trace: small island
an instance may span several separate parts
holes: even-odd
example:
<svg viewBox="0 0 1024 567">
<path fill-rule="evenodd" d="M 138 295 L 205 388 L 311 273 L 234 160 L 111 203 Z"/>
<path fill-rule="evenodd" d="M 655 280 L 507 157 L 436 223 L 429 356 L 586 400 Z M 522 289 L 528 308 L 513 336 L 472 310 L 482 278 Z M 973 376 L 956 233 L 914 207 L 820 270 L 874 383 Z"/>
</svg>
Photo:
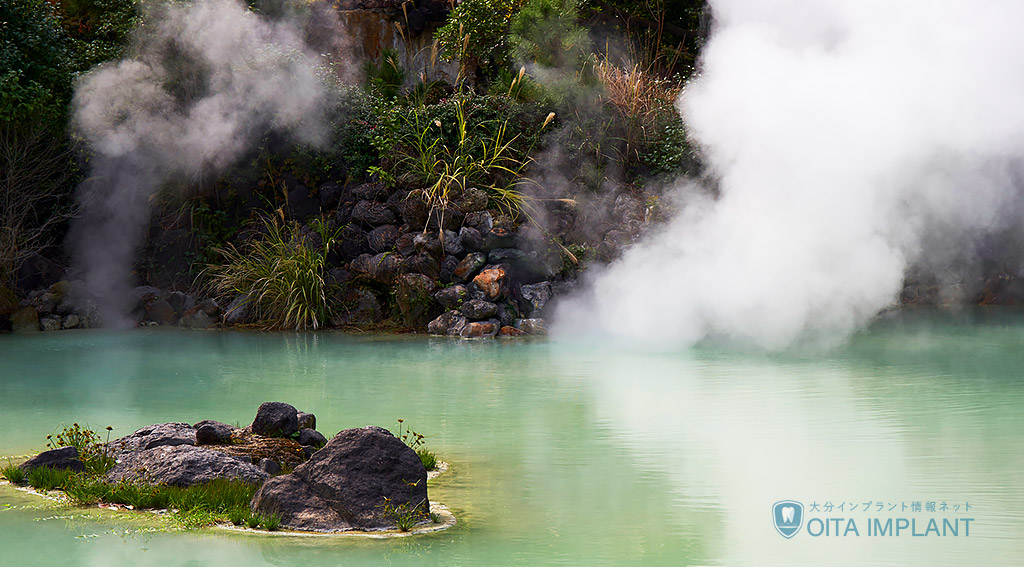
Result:
<svg viewBox="0 0 1024 567">
<path fill-rule="evenodd" d="M 386 429 L 374 426 L 342 430 L 329 439 L 316 430 L 316 417 L 282 401 L 261 404 L 252 423 L 242 428 L 207 419 L 196 423 L 163 423 L 146 426 L 125 437 L 101 442 L 97 433 L 76 424 L 47 439 L 49 449 L 18 465 L 3 467 L 3 476 L 14 485 L 28 485 L 38 491 L 61 490 L 71 502 L 81 505 L 113 505 L 133 510 L 168 510 L 185 527 L 221 526 L 312 534 L 405 534 L 437 531 L 455 525 L 455 518 L 442 506 L 430 502 L 427 493 L 428 467 L 437 468 L 436 456 L 422 445 L 423 436 L 404 428 L 400 419 L 398 437 Z"/>
</svg>

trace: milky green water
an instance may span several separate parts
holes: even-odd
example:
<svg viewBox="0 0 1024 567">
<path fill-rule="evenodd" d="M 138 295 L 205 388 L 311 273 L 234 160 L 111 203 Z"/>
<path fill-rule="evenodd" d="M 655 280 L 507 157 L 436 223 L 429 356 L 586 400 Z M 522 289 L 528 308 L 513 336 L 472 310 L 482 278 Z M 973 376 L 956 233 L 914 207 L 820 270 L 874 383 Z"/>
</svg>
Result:
<svg viewBox="0 0 1024 567">
<path fill-rule="evenodd" d="M 370 424 L 393 426 L 398 417 L 429 437 L 429 445 L 453 465 L 450 473 L 430 485 L 430 498 L 449 505 L 460 523 L 444 533 L 396 540 L 265 537 L 217 532 L 149 532 L 129 517 L 86 510 L 54 509 L 8 487 L 0 487 L 0 565 L 178 566 L 209 565 L 669 565 L 1024 565 L 1024 313 L 974 311 L 957 314 L 929 312 L 889 317 L 834 352 L 769 355 L 710 346 L 673 353 L 624 352 L 611 345 L 560 344 L 541 341 L 452 341 L 426 338 L 150 330 L 123 332 L 90 331 L 0 336 L 0 456 L 38 450 L 58 423 L 77 421 L 124 434 L 152 422 L 212 419 L 245 425 L 261 401 L 281 400 L 316 414 L 323 433 Z M 853 519 L 861 535 L 810 535 L 808 522 L 793 539 L 784 539 L 772 525 L 771 504 L 788 498 L 802 502 L 810 517 Z M 928 519 L 973 520 L 958 536 L 866 536 L 868 518 L 916 519 L 922 534 Z M 827 501 L 845 510 L 820 511 Z"/>
</svg>

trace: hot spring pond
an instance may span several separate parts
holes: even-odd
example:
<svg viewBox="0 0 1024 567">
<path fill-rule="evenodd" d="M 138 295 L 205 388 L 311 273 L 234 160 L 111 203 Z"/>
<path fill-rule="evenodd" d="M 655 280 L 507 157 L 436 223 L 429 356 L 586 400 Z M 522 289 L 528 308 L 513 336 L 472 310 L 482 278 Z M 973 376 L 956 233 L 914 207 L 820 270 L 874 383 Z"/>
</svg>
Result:
<svg viewBox="0 0 1024 567">
<path fill-rule="evenodd" d="M 144 330 L 125 332 L 86 331 L 0 336 L 0 456 L 38 451 L 58 424 L 76 421 L 124 435 L 150 422 L 211 420 L 247 424 L 262 401 L 280 400 L 315 413 L 324 434 L 371 424 L 393 427 L 398 417 L 428 437 L 428 445 L 453 466 L 430 486 L 430 498 L 448 505 L 460 522 L 448 532 L 398 539 L 272 537 L 219 531 L 162 532 L 137 515 L 56 507 L 10 487 L 0 487 L 0 563 L 13 566 L 358 565 L 930 565 L 1024 565 L 1024 313 L 1004 311 L 912 312 L 885 318 L 837 351 L 774 355 L 710 346 L 672 353 L 638 353 L 601 345 L 530 341 L 454 341 L 418 337 Z M 788 540 L 776 530 L 772 508 L 781 499 L 802 503 L 802 529 Z M 894 527 L 915 521 L 896 536 Z M 935 519 L 939 534 L 926 528 Z"/>
</svg>

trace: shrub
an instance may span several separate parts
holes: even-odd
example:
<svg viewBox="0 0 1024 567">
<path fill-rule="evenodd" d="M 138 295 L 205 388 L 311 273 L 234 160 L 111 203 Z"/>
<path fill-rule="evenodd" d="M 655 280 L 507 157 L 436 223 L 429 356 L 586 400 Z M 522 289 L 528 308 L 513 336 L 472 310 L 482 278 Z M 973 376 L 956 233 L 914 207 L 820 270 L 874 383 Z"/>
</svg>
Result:
<svg viewBox="0 0 1024 567">
<path fill-rule="evenodd" d="M 286 224 L 271 217 L 264 216 L 260 218 L 262 236 L 254 237 L 240 249 L 232 244 L 215 250 L 223 259 L 223 263 L 211 265 L 203 272 L 210 278 L 214 292 L 222 295 L 245 296 L 257 321 L 269 327 L 303 329 L 317 329 L 328 321 L 332 311 L 328 296 L 328 285 L 324 279 L 328 255 L 340 231 L 327 221 L 314 221 L 311 225 L 313 231 L 302 234 L 296 224 Z"/>
<path fill-rule="evenodd" d="M 106 443 L 101 443 L 98 435 L 87 426 L 83 427 L 76 422 L 71 426 L 66 426 L 55 436 L 51 434 L 47 436 L 47 447 L 51 449 L 61 447 L 71 446 L 76 448 L 80 459 L 85 466 L 87 474 L 104 474 L 115 464 L 114 457 L 109 454 Z M 107 425 L 107 443 L 113 428 Z"/>
<path fill-rule="evenodd" d="M 20 485 L 25 483 L 25 471 L 19 466 L 8 463 L 8 465 L 0 469 L 0 474 L 6 479 L 13 484 Z"/>
<path fill-rule="evenodd" d="M 393 505 L 390 498 L 384 497 L 383 513 L 385 517 L 393 521 L 398 529 L 403 532 L 409 531 L 417 524 L 429 518 L 422 509 L 422 503 L 412 506 L 407 503 L 403 503 L 397 506 Z"/>
<path fill-rule="evenodd" d="M 434 470 L 437 465 L 437 458 L 436 454 L 426 448 L 424 440 L 426 436 L 404 426 L 404 419 L 397 419 L 398 428 L 397 437 L 416 452 L 427 471 Z"/>
<path fill-rule="evenodd" d="M 444 57 L 451 60 L 458 60 L 461 64 L 460 79 L 474 81 L 478 70 L 487 67 L 500 68 L 507 61 L 507 43 L 506 38 L 510 21 L 522 4 L 522 0 L 463 0 L 449 15 L 447 23 L 435 33 Z"/>
<path fill-rule="evenodd" d="M 281 518 L 279 514 L 275 513 L 271 513 L 262 517 L 261 522 L 262 527 L 268 531 L 276 531 L 279 527 L 281 523 Z"/>
</svg>

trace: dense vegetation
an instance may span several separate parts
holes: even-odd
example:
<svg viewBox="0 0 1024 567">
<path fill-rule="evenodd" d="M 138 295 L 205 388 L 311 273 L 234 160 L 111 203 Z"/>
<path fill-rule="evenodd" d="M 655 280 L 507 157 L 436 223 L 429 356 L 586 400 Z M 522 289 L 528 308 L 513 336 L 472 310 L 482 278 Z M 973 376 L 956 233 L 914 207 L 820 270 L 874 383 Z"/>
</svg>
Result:
<svg viewBox="0 0 1024 567">
<path fill-rule="evenodd" d="M 333 241 L 345 239 L 344 227 L 322 218 L 314 246 L 305 246 L 310 226 L 302 224 L 288 193 L 297 186 L 316 188 L 373 180 L 420 197 L 429 209 L 428 224 L 444 225 L 445 210 L 471 186 L 485 191 L 495 215 L 504 214 L 517 224 L 532 219 L 537 203 L 625 187 L 640 189 L 662 176 L 675 176 L 697 167 L 673 102 L 695 62 L 705 10 L 703 1 L 577 0 L 463 0 L 436 31 L 435 56 L 426 68 L 403 68 L 397 53 L 386 51 L 364 64 L 364 85 L 335 84 L 329 140 L 321 147 L 299 147 L 269 134 L 251 157 L 217 180 L 195 179 L 196 188 L 161 192 L 150 236 L 183 229 L 188 235 L 184 254 L 176 254 L 174 266 L 162 263 L 152 242 L 136 270 L 142 282 L 176 288 L 199 287 L 222 294 L 245 294 L 252 298 L 259 322 L 290 327 L 319 327 L 331 318 L 329 266 Z M 130 50 L 132 32 L 146 33 L 134 0 L 12 0 L 0 6 L 0 70 L 0 185 L 5 197 L 0 203 L 0 315 L 13 309 L 19 266 L 39 252 L 59 259 L 67 219 L 74 214 L 72 194 L 83 173 L 78 165 L 88 158 L 88 148 L 77 148 L 69 123 L 69 108 L 75 77 Z M 458 66 L 454 77 L 437 70 L 437 62 L 446 58 Z M 546 180 L 556 168 L 560 182 Z M 569 253 L 570 243 L 554 243 Z"/>
</svg>

